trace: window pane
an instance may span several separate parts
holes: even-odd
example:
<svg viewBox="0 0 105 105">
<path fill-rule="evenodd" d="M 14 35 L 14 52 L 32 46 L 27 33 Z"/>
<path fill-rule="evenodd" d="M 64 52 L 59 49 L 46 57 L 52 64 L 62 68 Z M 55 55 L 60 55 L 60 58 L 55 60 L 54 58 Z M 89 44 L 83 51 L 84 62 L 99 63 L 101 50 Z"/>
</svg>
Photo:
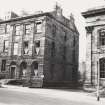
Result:
<svg viewBox="0 0 105 105">
<path fill-rule="evenodd" d="M 100 62 L 100 78 L 105 78 L 105 59 L 101 59 Z"/>
<path fill-rule="evenodd" d="M 52 42 L 51 49 L 51 55 L 52 57 L 55 56 L 55 44 L 56 43 Z"/>
<path fill-rule="evenodd" d="M 56 35 L 56 26 L 54 24 L 52 27 L 52 32 L 54 38 Z"/>
<path fill-rule="evenodd" d="M 15 36 L 14 40 L 15 42 L 19 42 L 20 36 Z"/>
<path fill-rule="evenodd" d="M 7 34 L 10 30 L 10 25 L 6 25 L 6 32 Z"/>
<path fill-rule="evenodd" d="M 42 32 L 42 26 L 41 22 L 37 22 L 39 23 L 36 23 L 36 29 L 37 33 L 40 32 Z"/>
<path fill-rule="evenodd" d="M 4 34 L 5 32 L 5 26 L 4 25 L 0 25 L 0 34 Z"/>
<path fill-rule="evenodd" d="M 2 62 L 1 71 L 5 71 L 6 65 L 6 60 L 2 60 Z"/>
<path fill-rule="evenodd" d="M 31 26 L 32 25 L 28 24 L 26 25 L 25 26 L 25 34 L 30 34 L 31 32 Z"/>
<path fill-rule="evenodd" d="M 8 40 L 4 40 L 4 49 L 3 47 L 4 51 L 4 52 L 8 52 L 9 41 Z"/>
<path fill-rule="evenodd" d="M 18 55 L 18 43 L 14 43 L 14 53 L 12 54 L 17 55 Z"/>
<path fill-rule="evenodd" d="M 21 33 L 21 26 L 19 25 L 17 26 L 16 27 L 16 35 L 20 35 Z"/>
<path fill-rule="evenodd" d="M 38 40 L 36 41 L 35 42 L 35 47 L 40 47 L 40 41 Z"/>
<path fill-rule="evenodd" d="M 21 28 L 19 24 L 17 27 L 16 25 L 16 30 L 21 30 L 19 29 Z"/>
<path fill-rule="evenodd" d="M 26 41 L 24 43 L 24 54 L 29 54 L 29 43 L 30 42 Z"/>
<path fill-rule="evenodd" d="M 99 40 L 100 38 L 100 45 L 105 45 L 105 30 L 101 30 L 99 33 L 99 38 L 100 36 Z"/>
</svg>

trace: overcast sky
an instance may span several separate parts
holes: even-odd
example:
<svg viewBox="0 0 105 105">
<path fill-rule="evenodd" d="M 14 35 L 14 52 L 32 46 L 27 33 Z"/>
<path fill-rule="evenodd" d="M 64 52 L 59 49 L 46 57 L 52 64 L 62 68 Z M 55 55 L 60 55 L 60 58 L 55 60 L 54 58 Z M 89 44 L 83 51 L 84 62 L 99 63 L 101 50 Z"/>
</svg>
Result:
<svg viewBox="0 0 105 105">
<path fill-rule="evenodd" d="M 105 0 L 0 0 L 0 16 L 2 17 L 6 11 L 13 11 L 17 13 L 18 14 L 20 14 L 21 11 L 24 10 L 28 12 L 33 13 L 36 11 L 40 11 L 41 10 L 45 12 L 53 10 L 55 3 L 58 2 L 61 6 L 63 9 L 63 14 L 67 17 L 71 16 L 70 15 L 70 13 L 73 13 L 75 18 L 75 22 L 77 26 L 78 30 L 80 34 L 80 61 L 84 61 L 85 60 L 86 44 L 86 40 L 85 35 L 86 37 L 85 28 L 85 23 L 84 19 L 81 15 L 81 11 L 82 12 L 90 8 L 96 7 L 97 6 L 101 6 L 105 5 Z"/>
</svg>

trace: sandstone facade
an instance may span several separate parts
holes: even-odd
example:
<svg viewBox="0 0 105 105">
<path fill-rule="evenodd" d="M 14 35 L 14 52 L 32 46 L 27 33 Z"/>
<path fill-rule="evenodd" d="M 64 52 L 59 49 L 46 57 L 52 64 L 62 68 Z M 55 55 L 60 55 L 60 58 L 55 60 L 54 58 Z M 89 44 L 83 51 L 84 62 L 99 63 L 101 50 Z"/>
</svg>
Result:
<svg viewBox="0 0 105 105">
<path fill-rule="evenodd" d="M 55 10 L 51 12 L 29 15 L 21 17 L 13 17 L 10 19 L 3 21 L 0 22 L 0 74 L 1 78 L 7 78 L 19 80 L 23 80 L 24 82 L 25 83 L 34 87 L 53 86 L 64 84 L 65 86 L 69 86 L 72 83 L 76 83 L 77 79 L 78 60 L 79 48 L 79 34 L 75 26 L 73 16 L 70 17 L 70 19 L 65 18 L 62 13 L 62 9 L 60 7 L 56 6 Z"/>
<path fill-rule="evenodd" d="M 105 7 L 97 7 L 99 8 L 94 8 L 82 13 L 82 14 L 86 21 L 86 28 L 87 36 L 86 34 L 87 41 L 87 45 L 86 50 L 87 48 L 86 57 L 86 77 L 85 86 L 86 84 L 96 86 L 97 84 L 98 74 L 100 77 L 100 85 L 105 86 L 105 71 L 104 64 L 105 52 L 104 37 L 105 21 Z M 99 69 L 99 74 L 98 72 Z"/>
</svg>

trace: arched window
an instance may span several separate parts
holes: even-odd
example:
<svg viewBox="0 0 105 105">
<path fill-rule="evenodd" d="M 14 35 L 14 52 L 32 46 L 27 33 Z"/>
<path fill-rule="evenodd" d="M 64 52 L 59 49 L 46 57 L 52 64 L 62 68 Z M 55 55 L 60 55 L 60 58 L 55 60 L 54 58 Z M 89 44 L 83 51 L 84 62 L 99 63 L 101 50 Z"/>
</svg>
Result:
<svg viewBox="0 0 105 105">
<path fill-rule="evenodd" d="M 101 29 L 99 32 L 99 42 L 101 46 L 105 45 L 105 29 Z"/>
<path fill-rule="evenodd" d="M 105 58 L 101 58 L 103 59 L 100 59 L 99 63 L 100 61 L 100 78 L 105 78 Z"/>
<path fill-rule="evenodd" d="M 23 61 L 20 65 L 20 76 L 26 76 L 27 70 L 27 63 Z"/>
<path fill-rule="evenodd" d="M 32 67 L 31 74 L 33 76 L 37 77 L 38 75 L 38 62 L 36 61 L 34 61 L 31 66 Z"/>
</svg>

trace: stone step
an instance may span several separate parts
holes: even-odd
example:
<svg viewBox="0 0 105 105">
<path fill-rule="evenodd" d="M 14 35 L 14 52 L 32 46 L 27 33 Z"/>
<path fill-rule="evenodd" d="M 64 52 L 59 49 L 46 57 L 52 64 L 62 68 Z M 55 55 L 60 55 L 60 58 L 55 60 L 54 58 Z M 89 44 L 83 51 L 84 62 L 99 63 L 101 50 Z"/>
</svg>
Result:
<svg viewBox="0 0 105 105">
<path fill-rule="evenodd" d="M 56 87 L 60 88 L 58 87 L 65 88 L 78 88 L 78 85 L 75 83 L 69 82 L 65 82 L 59 81 L 61 82 L 45 82 L 43 83 L 43 87 L 55 87 L 58 88 Z"/>
</svg>

